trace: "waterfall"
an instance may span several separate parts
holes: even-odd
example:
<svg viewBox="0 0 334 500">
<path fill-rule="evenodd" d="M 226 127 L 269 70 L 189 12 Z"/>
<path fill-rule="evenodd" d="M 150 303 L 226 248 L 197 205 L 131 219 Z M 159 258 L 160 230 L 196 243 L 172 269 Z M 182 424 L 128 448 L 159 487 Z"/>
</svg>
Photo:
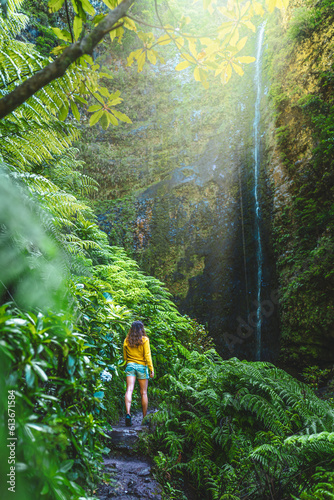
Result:
<svg viewBox="0 0 334 500">
<path fill-rule="evenodd" d="M 265 27 L 265 22 L 260 27 L 257 39 L 257 47 L 256 62 L 255 77 L 256 99 L 255 103 L 254 134 L 254 177 L 255 187 L 254 191 L 255 201 L 255 228 L 256 250 L 257 272 L 257 317 L 256 336 L 255 357 L 256 361 L 261 359 L 261 332 L 262 326 L 261 303 L 262 267 L 263 269 L 263 256 L 260 226 L 261 218 L 261 212 L 259 198 L 260 155 L 260 135 L 259 131 L 260 123 L 261 80 L 262 50 Z"/>
</svg>

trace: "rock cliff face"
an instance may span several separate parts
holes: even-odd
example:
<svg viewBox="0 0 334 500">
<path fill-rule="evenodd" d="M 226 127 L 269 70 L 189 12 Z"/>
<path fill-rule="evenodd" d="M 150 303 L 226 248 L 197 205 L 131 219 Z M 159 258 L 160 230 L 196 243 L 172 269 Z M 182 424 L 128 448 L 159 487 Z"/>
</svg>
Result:
<svg viewBox="0 0 334 500">
<path fill-rule="evenodd" d="M 334 253 L 333 224 L 334 144 L 333 69 L 331 58 L 333 47 L 333 8 L 331 0 L 304 4 L 295 0 L 284 18 L 267 25 L 262 107 L 260 193 L 263 268 L 261 302 L 257 303 L 257 267 L 255 234 L 253 132 L 255 89 L 253 84 L 254 66 L 250 65 L 246 75 L 223 88 L 212 81 L 209 91 L 204 91 L 187 73 L 177 74 L 168 66 L 145 70 L 140 76 L 124 66 L 121 59 L 106 58 L 106 64 L 117 69 L 113 86 L 124 89 L 124 110 L 134 121 L 123 129 L 104 132 L 88 131 L 80 148 L 89 166 L 88 171 L 102 184 L 96 205 L 101 227 L 108 233 L 111 244 L 123 244 L 144 270 L 165 282 L 181 311 L 206 324 L 222 355 L 255 359 L 257 311 L 262 315 L 261 359 L 274 359 L 278 353 L 278 336 L 282 333 L 281 354 L 284 362 L 297 365 L 333 362 L 334 333 L 333 258 Z"/>
<path fill-rule="evenodd" d="M 181 311 L 206 324 L 221 353 L 229 358 L 232 354 L 254 360 L 255 339 L 254 314 L 256 310 L 256 274 L 254 205 L 253 138 L 254 102 L 254 65 L 249 68 L 248 75 L 225 88 L 213 81 L 209 91 L 203 89 L 186 74 L 177 74 L 168 67 L 163 67 L 157 72 L 147 70 L 142 79 L 125 68 L 123 77 L 127 82 L 127 90 L 124 96 L 129 108 L 124 110 L 132 117 L 136 114 L 134 124 L 116 135 L 114 131 L 93 136 L 81 149 L 90 169 L 101 185 L 98 208 L 100 225 L 109 235 L 111 243 L 124 245 L 145 271 L 159 278 L 166 283 Z M 263 357 L 271 359 L 277 350 L 277 306 L 263 322 Z M 269 298 L 273 289 L 272 260 L 268 251 L 270 240 L 268 230 L 264 241 L 266 261 L 263 283 L 263 297 Z M 248 325 L 249 314 L 253 318 Z"/>
<path fill-rule="evenodd" d="M 268 63 L 270 67 L 272 112 L 267 123 L 267 150 L 268 156 L 267 171 L 273 187 L 274 216 L 273 221 L 274 242 L 280 286 L 280 312 L 282 335 L 282 354 L 284 361 L 298 365 L 332 363 L 334 358 L 334 348 L 333 239 L 333 138 L 334 124 L 333 101 L 333 68 L 332 59 L 334 28 L 333 23 L 333 2 L 328 1 L 303 3 L 295 1 L 287 13 L 282 25 L 271 30 L 269 37 L 270 45 Z"/>
</svg>

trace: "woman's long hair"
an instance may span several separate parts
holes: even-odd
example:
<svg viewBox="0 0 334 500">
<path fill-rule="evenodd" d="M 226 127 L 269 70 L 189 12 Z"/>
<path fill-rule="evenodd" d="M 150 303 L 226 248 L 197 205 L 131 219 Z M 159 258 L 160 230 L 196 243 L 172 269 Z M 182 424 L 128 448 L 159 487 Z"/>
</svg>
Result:
<svg viewBox="0 0 334 500">
<path fill-rule="evenodd" d="M 143 344 L 143 337 L 147 337 L 144 327 L 143 323 L 140 321 L 134 321 L 131 326 L 126 338 L 128 342 L 128 343 L 131 347 Z"/>
</svg>

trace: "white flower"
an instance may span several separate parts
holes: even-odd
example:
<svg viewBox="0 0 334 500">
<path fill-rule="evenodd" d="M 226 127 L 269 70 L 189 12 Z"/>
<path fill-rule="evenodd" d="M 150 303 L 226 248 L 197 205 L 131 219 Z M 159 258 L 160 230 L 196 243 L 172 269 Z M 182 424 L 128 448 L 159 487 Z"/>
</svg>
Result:
<svg viewBox="0 0 334 500">
<path fill-rule="evenodd" d="M 112 379 L 112 374 L 106 369 L 104 369 L 100 376 L 100 377 L 103 382 L 110 382 Z"/>
</svg>

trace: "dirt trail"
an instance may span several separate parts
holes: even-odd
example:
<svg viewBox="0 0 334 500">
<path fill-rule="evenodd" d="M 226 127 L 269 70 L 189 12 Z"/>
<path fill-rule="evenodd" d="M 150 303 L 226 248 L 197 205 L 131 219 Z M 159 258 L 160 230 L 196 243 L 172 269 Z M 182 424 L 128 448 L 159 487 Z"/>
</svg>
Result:
<svg viewBox="0 0 334 500">
<path fill-rule="evenodd" d="M 109 434 L 112 440 L 109 446 L 112 450 L 108 456 L 104 461 L 105 471 L 111 479 L 111 485 L 101 484 L 98 489 L 97 495 L 100 500 L 116 499 L 121 500 L 161 500 L 161 489 L 159 485 L 152 476 L 151 471 L 152 463 L 148 457 L 144 457 L 136 453 L 133 448 L 138 438 L 139 433 L 147 431 L 145 427 L 141 425 L 142 417 L 141 413 L 132 417 L 133 427 L 125 427 L 124 417 L 122 418 Z"/>
</svg>

